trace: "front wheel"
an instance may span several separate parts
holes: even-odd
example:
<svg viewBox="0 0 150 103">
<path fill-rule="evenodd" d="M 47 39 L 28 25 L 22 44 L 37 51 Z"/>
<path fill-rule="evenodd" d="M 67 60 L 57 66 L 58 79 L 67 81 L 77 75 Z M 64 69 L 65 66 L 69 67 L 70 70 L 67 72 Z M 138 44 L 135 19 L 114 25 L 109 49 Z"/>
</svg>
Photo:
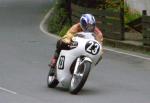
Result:
<svg viewBox="0 0 150 103">
<path fill-rule="evenodd" d="M 91 62 L 87 61 L 85 61 L 80 65 L 78 67 L 77 74 L 72 73 L 74 74 L 73 75 L 70 86 L 70 93 L 75 94 L 76 94 L 81 90 L 85 83 L 88 77 L 91 67 Z"/>
</svg>

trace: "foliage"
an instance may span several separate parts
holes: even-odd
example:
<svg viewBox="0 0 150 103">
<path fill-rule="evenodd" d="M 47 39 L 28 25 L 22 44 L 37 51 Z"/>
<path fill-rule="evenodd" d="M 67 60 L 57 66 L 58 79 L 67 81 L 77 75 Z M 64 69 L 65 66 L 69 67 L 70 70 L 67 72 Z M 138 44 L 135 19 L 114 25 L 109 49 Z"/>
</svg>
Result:
<svg viewBox="0 0 150 103">
<path fill-rule="evenodd" d="M 61 29 L 61 25 L 59 25 L 60 19 L 62 19 L 58 16 L 60 15 L 53 14 L 50 19 L 48 25 L 48 30 L 49 32 L 56 33 L 57 35 L 58 31 L 62 30 Z"/>
<path fill-rule="evenodd" d="M 69 17 L 69 12 L 67 6 L 68 6 L 67 1 L 70 1 L 68 0 L 55 0 L 54 11 L 50 19 L 49 20 L 49 25 L 48 27 L 49 31 L 58 35 L 63 36 L 69 28 L 71 25 L 71 19 Z M 125 23 L 127 23 L 141 16 L 140 13 L 136 12 L 132 12 L 127 4 L 122 1 L 124 0 L 72 0 L 72 2 L 81 6 L 93 8 L 97 9 L 101 9 L 103 8 L 108 9 L 113 11 L 117 11 L 117 12 L 121 10 L 119 9 L 124 7 L 125 13 Z"/>
<path fill-rule="evenodd" d="M 58 11 L 55 9 L 51 18 L 49 22 L 49 28 L 48 28 L 50 32 L 57 33 L 58 34 L 64 24 L 66 16 L 66 13 L 64 9 L 62 8 L 61 7 Z"/>
<path fill-rule="evenodd" d="M 64 36 L 70 27 L 70 25 L 65 25 L 61 30 L 59 34 L 59 36 L 62 36 L 60 37 Z"/>
<path fill-rule="evenodd" d="M 108 8 L 118 8 L 120 4 L 120 0 L 118 0 L 118 2 L 115 1 L 117 0 L 106 0 L 105 3 L 105 7 Z"/>
<path fill-rule="evenodd" d="M 66 2 L 62 0 L 56 0 L 55 3 L 53 12 L 50 19 L 49 20 L 48 26 L 49 24 L 48 28 L 49 32 L 55 33 L 58 34 L 60 33 L 61 29 L 63 29 L 64 26 L 67 25 L 71 24 L 71 21 L 68 17 L 69 14 L 66 7 Z"/>
<path fill-rule="evenodd" d="M 81 6 L 87 7 L 90 8 L 97 8 L 104 3 L 104 0 L 72 0 L 72 2 Z"/>
<path fill-rule="evenodd" d="M 112 8 L 116 9 L 120 8 L 120 0 L 72 0 L 72 2 L 81 6 L 87 7 L 90 8 L 100 9 L 105 8 Z M 122 0 L 121 0 L 122 2 L 124 1 Z"/>
<path fill-rule="evenodd" d="M 124 6 L 125 16 L 125 23 L 128 23 L 142 16 L 138 11 L 132 11 L 126 2 Z"/>
</svg>

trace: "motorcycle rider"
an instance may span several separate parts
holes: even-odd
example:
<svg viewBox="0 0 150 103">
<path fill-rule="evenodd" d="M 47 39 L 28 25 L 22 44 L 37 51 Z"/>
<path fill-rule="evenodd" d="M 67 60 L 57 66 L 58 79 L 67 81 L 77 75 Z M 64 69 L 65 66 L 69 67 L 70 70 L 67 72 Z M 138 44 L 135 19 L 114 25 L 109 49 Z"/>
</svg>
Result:
<svg viewBox="0 0 150 103">
<path fill-rule="evenodd" d="M 50 76 L 53 76 L 55 73 L 55 68 L 57 61 L 58 58 L 61 50 L 64 49 L 70 48 L 69 47 L 69 46 L 71 43 L 72 38 L 76 35 L 76 33 L 84 31 L 93 32 L 97 35 L 95 35 L 96 40 L 100 42 L 101 44 L 103 41 L 103 37 L 102 32 L 98 29 L 100 28 L 96 27 L 96 22 L 94 16 L 91 14 L 83 14 L 80 19 L 80 22 L 75 24 L 67 31 L 66 35 L 64 35 L 61 39 L 57 41 L 56 48 L 54 55 L 51 60 L 50 65 L 49 63 L 50 71 Z"/>
</svg>

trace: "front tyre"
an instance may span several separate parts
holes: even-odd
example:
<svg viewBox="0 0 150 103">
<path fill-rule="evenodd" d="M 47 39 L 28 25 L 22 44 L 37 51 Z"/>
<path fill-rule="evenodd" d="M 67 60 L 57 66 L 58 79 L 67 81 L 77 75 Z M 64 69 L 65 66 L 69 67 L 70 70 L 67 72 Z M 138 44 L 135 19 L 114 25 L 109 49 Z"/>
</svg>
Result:
<svg viewBox="0 0 150 103">
<path fill-rule="evenodd" d="M 50 76 L 50 70 L 47 77 L 47 86 L 50 88 L 55 88 L 58 84 L 59 83 L 58 80 L 57 81 L 55 74 L 54 76 Z"/>
<path fill-rule="evenodd" d="M 80 65 L 79 65 L 77 74 L 73 74 L 73 75 L 70 86 L 70 93 L 75 94 L 76 94 L 81 90 L 85 83 L 88 77 L 91 67 L 91 62 L 87 61 L 85 61 Z"/>
</svg>

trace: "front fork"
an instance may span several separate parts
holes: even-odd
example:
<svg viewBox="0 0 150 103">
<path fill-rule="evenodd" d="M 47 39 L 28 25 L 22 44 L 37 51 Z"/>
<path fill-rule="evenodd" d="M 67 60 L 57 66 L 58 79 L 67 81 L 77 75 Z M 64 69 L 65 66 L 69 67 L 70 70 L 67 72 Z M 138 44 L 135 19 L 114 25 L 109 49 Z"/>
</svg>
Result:
<svg viewBox="0 0 150 103">
<path fill-rule="evenodd" d="M 78 58 L 77 59 L 74 71 L 74 75 L 75 75 L 79 74 L 77 73 L 78 69 L 79 64 L 80 65 L 81 60 L 82 59 Z"/>
<path fill-rule="evenodd" d="M 90 58 L 86 57 L 83 58 L 85 59 L 83 59 L 79 57 L 78 56 L 76 63 L 74 71 L 74 75 L 78 75 L 78 68 L 80 64 L 84 63 L 84 61 L 88 61 L 92 63 L 92 60 Z"/>
</svg>

